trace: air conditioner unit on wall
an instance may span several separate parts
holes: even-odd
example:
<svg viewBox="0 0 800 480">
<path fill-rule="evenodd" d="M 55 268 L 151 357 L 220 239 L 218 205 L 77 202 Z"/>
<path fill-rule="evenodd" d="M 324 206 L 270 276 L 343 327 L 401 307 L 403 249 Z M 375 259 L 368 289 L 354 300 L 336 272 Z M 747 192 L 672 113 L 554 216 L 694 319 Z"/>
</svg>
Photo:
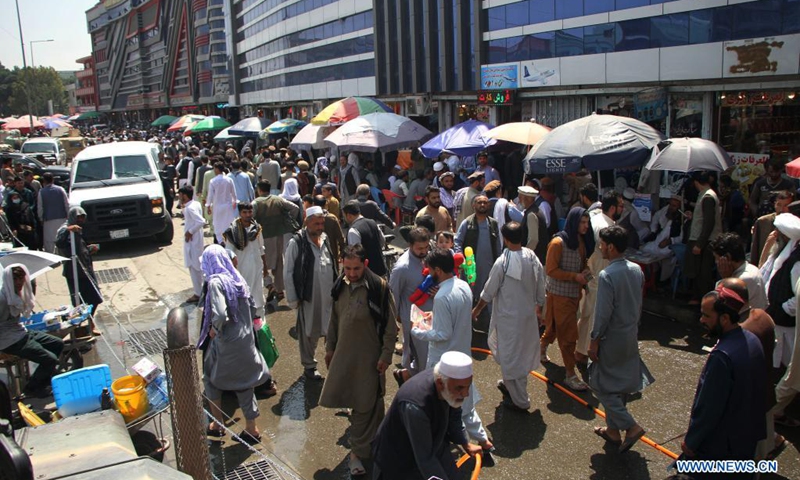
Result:
<svg viewBox="0 0 800 480">
<path fill-rule="evenodd" d="M 429 99 L 425 96 L 415 96 L 413 97 L 406 97 L 406 115 L 411 115 L 420 116 L 428 114 L 429 104 Z"/>
</svg>

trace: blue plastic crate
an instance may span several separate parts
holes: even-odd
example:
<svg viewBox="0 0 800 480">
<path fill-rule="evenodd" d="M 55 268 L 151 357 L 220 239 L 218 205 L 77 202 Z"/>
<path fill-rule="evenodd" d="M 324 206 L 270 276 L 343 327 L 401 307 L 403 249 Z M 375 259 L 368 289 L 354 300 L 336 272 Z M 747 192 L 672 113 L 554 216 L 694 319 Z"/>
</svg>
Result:
<svg viewBox="0 0 800 480">
<path fill-rule="evenodd" d="M 21 317 L 20 322 L 24 325 L 27 330 L 35 330 L 42 331 L 47 330 L 45 323 L 43 319 L 45 315 L 48 311 L 32 314 L 31 317 Z"/>
<path fill-rule="evenodd" d="M 61 415 L 67 417 L 95 411 L 101 409 L 101 395 L 104 388 L 108 388 L 109 394 L 113 396 L 111 389 L 112 378 L 109 366 L 102 364 L 71 371 L 52 378 L 52 388 L 56 404 Z"/>
</svg>

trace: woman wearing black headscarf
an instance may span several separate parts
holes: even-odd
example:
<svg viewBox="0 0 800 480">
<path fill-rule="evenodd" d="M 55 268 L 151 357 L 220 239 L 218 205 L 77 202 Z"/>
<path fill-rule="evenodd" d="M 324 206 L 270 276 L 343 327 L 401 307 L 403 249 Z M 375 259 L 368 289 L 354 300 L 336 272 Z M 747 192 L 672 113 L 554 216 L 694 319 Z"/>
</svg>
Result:
<svg viewBox="0 0 800 480">
<path fill-rule="evenodd" d="M 583 288 L 589 281 L 587 266 L 587 246 L 584 238 L 589 230 L 589 216 L 585 209 L 575 206 L 568 214 L 564 229 L 553 238 L 548 246 L 546 261 L 547 289 L 545 323 L 546 329 L 541 339 L 541 354 L 542 362 L 550 361 L 546 353 L 547 347 L 557 339 L 566 371 L 566 385 L 577 392 L 587 390 L 587 386 L 575 373 L 575 351 L 578 335 L 577 325 L 579 305 Z"/>
</svg>

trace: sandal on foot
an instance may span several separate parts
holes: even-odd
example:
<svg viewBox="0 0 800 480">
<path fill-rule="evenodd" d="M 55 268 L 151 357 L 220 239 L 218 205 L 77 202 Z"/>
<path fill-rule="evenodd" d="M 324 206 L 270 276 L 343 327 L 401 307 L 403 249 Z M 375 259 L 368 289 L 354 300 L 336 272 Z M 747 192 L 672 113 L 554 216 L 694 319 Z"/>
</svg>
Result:
<svg viewBox="0 0 800 480">
<path fill-rule="evenodd" d="M 403 370 L 397 369 L 393 371 L 393 376 L 396 381 L 398 385 L 398 387 L 402 387 L 402 386 L 405 382 L 406 381 L 403 376 Z"/>
<path fill-rule="evenodd" d="M 260 443 L 261 439 L 261 434 L 255 436 L 245 430 L 244 430 L 235 437 L 234 438 L 236 441 L 241 443 L 245 443 L 249 445 L 256 445 Z"/>
<path fill-rule="evenodd" d="M 359 458 L 355 456 L 351 455 L 349 458 L 349 468 L 351 476 L 360 476 L 366 474 L 366 470 L 363 464 Z"/>
<path fill-rule="evenodd" d="M 781 441 L 777 443 L 775 447 L 769 452 L 767 454 L 765 458 L 767 460 L 774 460 L 786 449 L 789 444 L 785 437 L 781 437 Z"/>
<path fill-rule="evenodd" d="M 620 446 L 622 442 L 619 440 L 614 439 L 608 435 L 607 427 L 594 427 L 594 433 L 598 436 L 605 440 L 606 442 L 616 446 Z"/>
<path fill-rule="evenodd" d="M 624 453 L 631 449 L 635 443 L 639 440 L 644 436 L 646 432 L 643 430 L 631 437 L 626 437 L 622 443 L 619 448 L 619 453 Z"/>
<path fill-rule="evenodd" d="M 225 436 L 226 434 L 225 430 L 221 429 L 215 429 L 207 428 L 206 435 L 210 437 L 220 438 Z"/>
<path fill-rule="evenodd" d="M 784 416 L 774 418 L 774 423 L 785 427 L 794 428 L 800 426 L 800 420 L 795 419 L 790 417 L 786 415 L 782 415 Z"/>
</svg>

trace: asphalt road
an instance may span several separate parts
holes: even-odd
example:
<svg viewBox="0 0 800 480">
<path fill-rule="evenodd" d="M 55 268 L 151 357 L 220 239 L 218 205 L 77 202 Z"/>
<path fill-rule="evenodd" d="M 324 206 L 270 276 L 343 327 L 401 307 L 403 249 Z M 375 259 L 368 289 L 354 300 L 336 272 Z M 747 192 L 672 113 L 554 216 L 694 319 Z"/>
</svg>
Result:
<svg viewBox="0 0 800 480">
<path fill-rule="evenodd" d="M 528 415 L 510 411 L 500 405 L 502 398 L 495 386 L 501 371 L 492 358 L 475 354 L 475 380 L 482 399 L 476 407 L 497 449 L 495 467 L 483 469 L 479 478 L 494 479 L 546 478 L 551 479 L 664 479 L 671 459 L 641 442 L 623 456 L 604 448 L 602 440 L 593 434 L 592 426 L 604 425 L 603 419 L 557 390 L 530 376 L 529 387 L 532 405 Z M 306 479 L 349 479 L 347 464 L 347 412 L 317 406 L 322 384 L 303 379 L 296 340 L 292 337 L 295 315 L 283 303 L 268 317 L 281 355 L 272 372 L 280 389 L 277 395 L 259 401 L 261 415 L 258 422 L 265 440 L 259 450 L 275 455 Z M 191 295 L 189 275 L 183 266 L 181 218 L 175 218 L 176 242 L 163 248 L 148 240 L 133 240 L 103 245 L 95 261 L 95 269 L 129 268 L 129 280 L 101 285 L 106 301 L 99 310 L 98 321 L 105 334 L 93 352 L 86 356 L 87 363 L 109 363 L 116 378 L 139 358 L 126 340 L 131 332 L 164 328 L 167 309 L 182 305 L 183 300 Z M 628 406 L 649 437 L 674 452 L 680 452 L 680 440 L 685 431 L 697 380 L 706 356 L 701 347 L 711 343 L 702 337 L 700 328 L 646 315 L 642 320 L 640 343 L 642 357 L 657 380 Z M 218 473 L 259 457 L 243 446 L 229 439 L 211 446 L 213 464 Z M 42 309 L 68 303 L 67 290 L 59 269 L 40 277 L 37 301 Z M 761 478 L 800 478 L 800 457 L 796 446 L 790 446 L 778 458 L 779 474 Z M 558 349 L 554 345 L 548 353 L 555 364 L 548 364 L 539 371 L 555 382 L 563 382 L 564 374 Z M 387 407 L 398 387 L 390 375 L 387 381 Z M 228 407 L 238 425 L 230 426 L 237 432 L 244 426 L 240 411 Z M 192 320 L 192 328 L 195 332 L 198 319 L 196 307 L 184 305 Z M 781 431 L 796 445 L 800 444 L 800 431 Z M 324 376 L 324 345 L 320 342 L 317 357 Z M 475 334 L 474 345 L 485 348 L 485 335 Z M 800 417 L 800 402 L 794 402 L 790 413 Z M 591 394 L 579 395 L 591 404 L 598 405 Z M 160 354 L 150 357 L 163 365 Z M 166 461 L 174 463 L 172 448 Z"/>
</svg>

